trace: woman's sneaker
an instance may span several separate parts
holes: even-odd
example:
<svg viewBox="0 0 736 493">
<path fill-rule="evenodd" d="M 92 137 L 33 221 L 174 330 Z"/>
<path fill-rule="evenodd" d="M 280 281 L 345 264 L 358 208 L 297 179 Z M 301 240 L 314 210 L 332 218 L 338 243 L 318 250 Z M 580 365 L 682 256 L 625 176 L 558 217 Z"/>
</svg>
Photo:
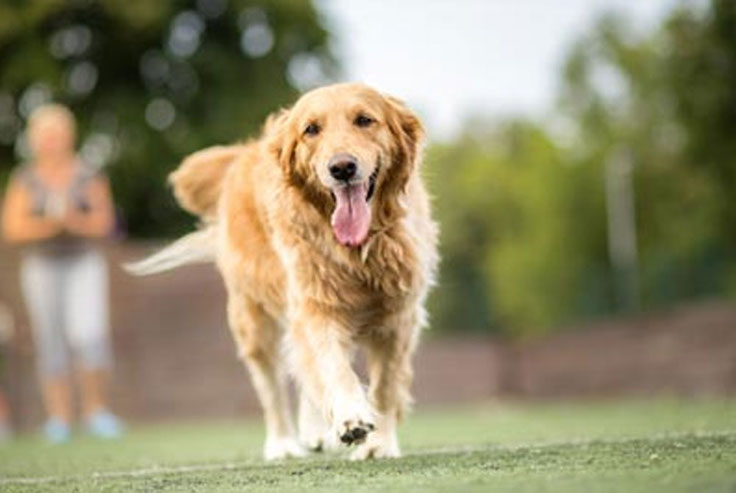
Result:
<svg viewBox="0 0 736 493">
<path fill-rule="evenodd" d="M 48 441 L 54 444 L 61 444 L 69 441 L 71 437 L 71 430 L 68 424 L 57 418 L 51 417 L 46 422 L 43 428 L 43 431 Z"/>
<path fill-rule="evenodd" d="M 123 431 L 123 426 L 119 419 L 114 415 L 108 411 L 104 410 L 105 411 L 98 411 L 87 418 L 86 422 L 87 430 L 93 435 L 102 438 L 116 438 L 122 435 Z"/>
</svg>

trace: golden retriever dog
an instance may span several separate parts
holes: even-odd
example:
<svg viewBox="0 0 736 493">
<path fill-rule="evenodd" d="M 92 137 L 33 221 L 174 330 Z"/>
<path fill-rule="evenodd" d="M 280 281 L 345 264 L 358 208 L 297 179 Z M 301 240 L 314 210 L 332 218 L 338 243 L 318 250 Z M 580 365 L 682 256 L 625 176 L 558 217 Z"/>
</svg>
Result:
<svg viewBox="0 0 736 493">
<path fill-rule="evenodd" d="M 169 178 L 180 206 L 202 219 L 202 228 L 131 268 L 141 275 L 192 262 L 214 260 L 226 284 L 229 326 L 262 405 L 267 429 L 264 453 L 267 460 L 293 456 L 340 444 L 355 445 L 352 459 L 400 456 L 396 428 L 411 400 L 412 360 L 421 327 L 426 323 L 424 303 L 438 264 L 437 228 L 431 217 L 429 199 L 419 172 L 424 131 L 419 120 L 403 103 L 361 84 L 348 83 L 318 88 L 302 96 L 292 107 L 270 116 L 259 138 L 242 144 L 208 148 L 189 156 Z M 298 436 L 290 412 L 285 375 L 291 372 L 299 391 Z M 352 367 L 352 358 L 356 348 L 364 348 L 369 384 L 366 390 Z"/>
</svg>

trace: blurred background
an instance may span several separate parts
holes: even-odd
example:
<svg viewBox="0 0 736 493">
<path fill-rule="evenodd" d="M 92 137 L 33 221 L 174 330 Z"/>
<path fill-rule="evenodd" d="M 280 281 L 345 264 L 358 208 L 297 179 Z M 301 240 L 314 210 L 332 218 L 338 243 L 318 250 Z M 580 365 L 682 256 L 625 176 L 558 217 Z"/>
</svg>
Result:
<svg viewBox="0 0 736 493">
<path fill-rule="evenodd" d="M 113 399 L 121 415 L 131 421 L 252 414 L 259 408 L 226 329 L 223 287 L 212 266 L 190 267 L 148 279 L 129 278 L 118 266 L 195 227 L 195 219 L 178 209 L 165 183 L 166 176 L 189 152 L 253 135 L 269 113 L 294 101 L 301 91 L 333 81 L 360 80 L 407 101 L 423 117 L 430 133 L 423 166 L 441 228 L 442 278 L 430 301 L 432 324 L 417 360 L 417 404 L 481 401 L 493 398 L 553 398 L 634 395 L 733 395 L 736 391 L 736 92 L 736 4 L 728 0 L 696 1 L 658 0 L 464 1 L 232 0 L 131 0 L 17 1 L 0 1 L 0 186 L 4 186 L 14 167 L 30 158 L 23 130 L 30 111 L 49 100 L 67 104 L 79 119 L 79 151 L 87 164 L 104 169 L 111 181 L 118 215 L 117 241 L 105 246 L 112 276 L 112 323 L 116 362 Z M 0 299 L 13 314 L 15 332 L 2 348 L 0 380 L 8 393 L 14 424 L 25 429 L 43 420 L 33 366 L 33 345 L 16 277 L 19 249 L 0 244 Z"/>
</svg>

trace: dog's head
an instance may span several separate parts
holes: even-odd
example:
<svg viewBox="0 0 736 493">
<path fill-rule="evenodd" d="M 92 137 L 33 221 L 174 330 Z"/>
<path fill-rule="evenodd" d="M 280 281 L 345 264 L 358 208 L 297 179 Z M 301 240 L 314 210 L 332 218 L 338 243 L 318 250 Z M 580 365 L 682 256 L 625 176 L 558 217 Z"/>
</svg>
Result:
<svg viewBox="0 0 736 493">
<path fill-rule="evenodd" d="M 424 133 L 420 121 L 403 103 L 361 84 L 338 84 L 313 90 L 300 98 L 294 106 L 273 118 L 267 129 L 273 136 L 272 147 L 289 183 L 329 221 L 338 243 L 350 247 L 357 247 L 365 243 L 372 230 L 380 229 L 401 215 L 399 198 L 415 168 Z"/>
</svg>

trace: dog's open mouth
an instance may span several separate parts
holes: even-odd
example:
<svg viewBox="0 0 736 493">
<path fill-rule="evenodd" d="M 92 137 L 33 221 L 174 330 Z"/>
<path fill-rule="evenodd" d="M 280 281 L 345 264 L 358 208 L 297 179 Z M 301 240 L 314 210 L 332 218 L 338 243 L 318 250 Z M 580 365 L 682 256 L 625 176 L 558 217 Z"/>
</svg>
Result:
<svg viewBox="0 0 736 493">
<path fill-rule="evenodd" d="M 369 182 L 368 189 L 366 196 L 366 202 L 369 202 L 373 195 L 375 190 L 376 181 L 378 176 L 379 170 L 379 166 L 377 166 L 372 173 L 369 178 Z"/>
<path fill-rule="evenodd" d="M 372 213 L 369 202 L 374 194 L 379 170 L 377 166 L 368 180 L 358 183 L 351 183 L 331 189 L 337 204 L 331 218 L 331 225 L 339 243 L 349 247 L 357 247 L 363 244 L 367 239 L 371 222 Z"/>
</svg>

